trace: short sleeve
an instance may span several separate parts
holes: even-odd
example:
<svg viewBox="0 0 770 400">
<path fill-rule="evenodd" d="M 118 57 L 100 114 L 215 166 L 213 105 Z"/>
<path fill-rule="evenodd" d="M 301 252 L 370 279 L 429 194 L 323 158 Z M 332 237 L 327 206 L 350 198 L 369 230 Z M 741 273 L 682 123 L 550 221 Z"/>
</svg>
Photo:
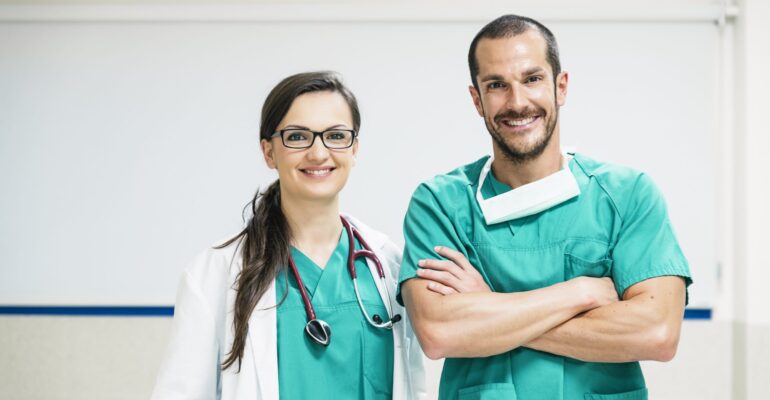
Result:
<svg viewBox="0 0 770 400">
<path fill-rule="evenodd" d="M 662 276 L 680 276 L 684 278 L 688 287 L 692 283 L 688 263 L 680 247 L 668 215 L 665 202 L 657 187 L 647 175 L 638 175 L 632 190 L 616 205 L 621 214 L 622 222 L 612 254 L 613 263 L 612 274 L 618 293 L 622 295 L 630 286 L 647 279 Z"/>
<path fill-rule="evenodd" d="M 433 250 L 435 246 L 445 246 L 459 251 L 468 256 L 464 243 L 469 242 L 463 239 L 465 235 L 457 231 L 447 210 L 442 206 L 437 195 L 424 183 L 417 188 L 412 197 L 405 218 L 403 228 L 405 243 L 396 297 L 399 304 L 403 305 L 401 294 L 401 284 L 406 281 L 415 277 L 419 260 L 424 259 L 444 259 Z"/>
</svg>

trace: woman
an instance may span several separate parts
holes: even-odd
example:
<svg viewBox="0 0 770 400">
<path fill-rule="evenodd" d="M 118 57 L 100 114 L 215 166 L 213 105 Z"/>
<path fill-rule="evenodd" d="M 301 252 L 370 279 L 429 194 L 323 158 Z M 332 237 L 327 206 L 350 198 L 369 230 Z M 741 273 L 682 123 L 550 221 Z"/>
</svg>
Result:
<svg viewBox="0 0 770 400">
<path fill-rule="evenodd" d="M 332 72 L 315 72 L 293 75 L 283 80 L 271 91 L 263 105 L 260 130 L 261 148 L 267 166 L 277 170 L 279 179 L 251 201 L 253 215 L 244 230 L 230 240 L 203 253 L 185 270 L 179 289 L 170 346 L 153 394 L 153 399 L 408 399 L 425 397 L 422 353 L 404 311 L 393 299 L 401 253 L 384 235 L 339 212 L 339 195 L 356 160 L 360 116 L 355 98 Z M 356 249 L 371 248 L 373 257 L 356 257 L 351 271 L 348 263 L 351 238 Z M 375 259 L 383 266 L 378 270 Z"/>
</svg>

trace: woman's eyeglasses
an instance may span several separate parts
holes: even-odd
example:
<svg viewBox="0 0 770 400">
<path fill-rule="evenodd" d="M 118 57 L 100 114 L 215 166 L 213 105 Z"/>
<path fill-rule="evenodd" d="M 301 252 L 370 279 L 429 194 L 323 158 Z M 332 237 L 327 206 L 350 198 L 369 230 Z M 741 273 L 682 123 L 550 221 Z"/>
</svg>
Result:
<svg viewBox="0 0 770 400">
<path fill-rule="evenodd" d="M 274 133 L 271 137 L 281 136 L 282 143 L 285 147 L 295 149 L 304 149 L 312 147 L 317 136 L 321 136 L 320 137 L 324 146 L 329 149 L 345 149 L 351 147 L 357 134 L 354 130 L 344 129 L 331 129 L 319 132 L 303 129 L 290 128 L 280 130 Z"/>
</svg>

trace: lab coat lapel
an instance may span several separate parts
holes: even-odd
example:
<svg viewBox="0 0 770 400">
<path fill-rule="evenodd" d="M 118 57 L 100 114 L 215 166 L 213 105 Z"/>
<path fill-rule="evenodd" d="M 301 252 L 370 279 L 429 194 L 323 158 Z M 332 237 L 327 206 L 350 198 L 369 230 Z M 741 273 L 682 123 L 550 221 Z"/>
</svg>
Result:
<svg viewBox="0 0 770 400">
<path fill-rule="evenodd" d="M 404 355 L 409 353 L 409 348 L 410 344 L 406 338 L 405 333 L 405 324 L 409 323 L 406 317 L 406 311 L 397 304 L 394 300 L 389 300 L 390 294 L 395 296 L 396 290 L 396 281 L 390 272 L 385 262 L 389 259 L 387 254 L 385 254 L 384 243 L 381 243 L 377 246 L 371 244 L 374 251 L 383 264 L 385 275 L 385 280 L 384 284 L 379 278 L 376 266 L 373 262 L 368 261 L 368 265 L 373 277 L 377 277 L 376 281 L 378 290 L 391 318 L 396 314 L 401 314 L 402 318 L 398 323 L 394 324 L 392 331 L 393 335 L 394 353 L 393 385 L 392 390 L 393 398 L 402 398 L 406 399 L 412 396 L 408 391 L 408 380 L 407 371 L 409 371 L 409 359 Z M 392 305 L 396 310 L 391 309 Z"/>
<path fill-rule="evenodd" d="M 405 347 L 403 330 L 406 319 L 402 317 L 402 320 L 394 325 L 392 331 L 394 350 L 394 355 L 393 386 L 392 390 L 393 398 L 405 398 L 406 392 L 404 387 L 407 378 L 405 372 L 407 369 L 406 360 L 403 356 Z M 395 294 L 395 282 L 386 269 L 385 272 L 385 283 L 380 279 L 375 263 L 367 258 L 367 263 L 370 271 L 375 280 L 378 291 L 383 302 L 391 317 L 396 313 L 404 314 L 405 310 L 395 311 L 391 309 L 392 302 L 389 298 L 389 293 Z M 371 242 L 372 249 L 383 264 L 383 268 L 388 268 L 384 263 L 387 259 L 382 247 L 385 243 L 378 243 L 378 246 Z M 364 232 L 361 232 L 366 240 L 372 240 L 364 236 Z"/>
<path fill-rule="evenodd" d="M 278 381 L 276 322 L 276 312 L 275 308 L 276 298 L 275 282 L 273 281 L 256 306 L 249 319 L 247 336 L 240 370 L 233 368 L 223 371 L 222 399 L 233 400 L 248 398 L 260 400 L 279 398 Z M 225 354 L 232 348 L 233 336 L 232 324 L 234 316 L 233 312 L 235 303 L 237 278 L 242 269 L 241 252 L 236 250 L 232 256 L 229 280 L 230 284 L 227 302 L 228 325 L 225 330 Z"/>
<path fill-rule="evenodd" d="M 276 294 L 275 281 L 273 281 L 258 303 L 249 320 L 248 341 L 248 346 L 251 350 L 251 361 L 255 368 L 259 394 L 261 399 L 275 399 L 279 398 L 278 379 L 277 338 Z"/>
<path fill-rule="evenodd" d="M 277 344 L 276 293 L 274 279 L 256 306 L 249 319 L 247 338 L 241 363 L 240 371 L 236 368 L 227 371 L 227 375 L 224 379 L 232 381 L 222 389 L 230 388 L 222 394 L 222 399 L 234 400 L 244 398 L 248 398 L 260 400 L 275 399 L 279 398 L 278 379 Z M 230 285 L 228 296 L 228 325 L 226 329 L 226 352 L 232 348 L 233 336 L 232 326 L 234 305 L 235 305 L 237 278 L 242 270 L 241 253 L 237 250 L 233 256 L 229 279 Z"/>
<path fill-rule="evenodd" d="M 395 297 L 396 281 L 397 277 L 393 275 L 387 263 L 390 259 L 386 253 L 385 248 L 387 238 L 378 232 L 373 231 L 354 218 L 347 215 L 344 216 L 358 229 L 364 239 L 370 246 L 382 264 L 385 274 L 385 283 L 379 277 L 379 273 L 374 262 L 367 258 L 367 264 L 371 273 L 374 278 L 377 289 L 389 315 L 393 316 L 395 312 L 406 317 L 405 310 L 389 298 L 391 293 Z M 393 386 L 392 391 L 393 398 L 405 399 L 413 397 L 408 391 L 408 378 L 405 372 L 409 370 L 408 360 L 404 355 L 409 353 L 408 344 L 405 339 L 404 324 L 408 323 L 405 317 L 393 327 L 394 355 Z M 391 309 L 392 305 L 396 310 Z"/>
</svg>

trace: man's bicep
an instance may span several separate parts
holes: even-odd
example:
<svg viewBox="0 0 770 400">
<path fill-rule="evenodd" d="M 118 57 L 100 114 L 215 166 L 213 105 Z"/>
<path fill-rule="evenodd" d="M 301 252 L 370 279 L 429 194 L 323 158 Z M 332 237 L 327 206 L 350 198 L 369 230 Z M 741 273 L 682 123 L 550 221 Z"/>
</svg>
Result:
<svg viewBox="0 0 770 400">
<path fill-rule="evenodd" d="M 641 301 L 647 303 L 659 313 L 663 314 L 672 318 L 681 319 L 685 305 L 686 289 L 685 278 L 680 276 L 659 276 L 642 281 L 631 286 L 627 289 L 623 295 L 623 301 L 630 300 Z"/>
<path fill-rule="evenodd" d="M 686 299 L 686 288 L 685 277 L 672 275 L 652 278 L 633 285 L 624 293 L 624 303 L 632 303 L 636 311 L 637 323 L 644 324 L 638 327 L 638 331 L 647 332 L 643 342 L 647 343 L 647 351 L 641 354 L 638 359 L 647 359 L 661 361 L 669 361 L 675 356 L 680 337 Z"/>
<path fill-rule="evenodd" d="M 423 349 L 427 354 L 431 354 L 434 347 L 434 341 L 435 327 L 434 323 L 439 322 L 436 318 L 442 314 L 436 307 L 440 307 L 441 295 L 431 291 L 427 287 L 428 281 L 420 278 L 412 278 L 402 283 L 401 290 L 403 301 L 413 328 Z"/>
<path fill-rule="evenodd" d="M 435 304 L 435 299 L 441 295 L 431 291 L 427 287 L 428 281 L 420 278 L 413 278 L 401 283 L 404 305 L 412 320 L 416 322 L 421 322 L 432 315 L 432 308 Z"/>
</svg>

